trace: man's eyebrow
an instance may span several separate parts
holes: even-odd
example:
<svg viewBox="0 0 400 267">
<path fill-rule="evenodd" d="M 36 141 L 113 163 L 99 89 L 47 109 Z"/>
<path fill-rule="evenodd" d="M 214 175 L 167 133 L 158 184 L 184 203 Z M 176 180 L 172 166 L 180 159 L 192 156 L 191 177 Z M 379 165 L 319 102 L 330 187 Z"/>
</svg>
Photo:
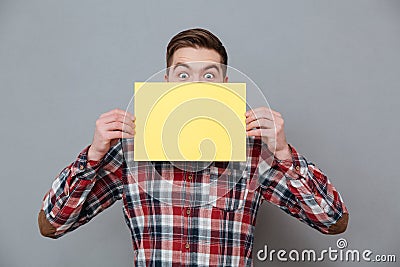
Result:
<svg viewBox="0 0 400 267">
<path fill-rule="evenodd" d="M 204 69 L 204 71 L 214 68 L 219 72 L 220 72 L 220 68 L 217 66 L 219 65 L 213 64 L 205 67 L 204 67 L 203 71 Z"/>
<path fill-rule="evenodd" d="M 178 62 L 173 68 L 174 71 L 177 67 L 184 67 L 190 69 L 190 66 L 189 65 L 184 63 L 180 63 Z"/>
</svg>

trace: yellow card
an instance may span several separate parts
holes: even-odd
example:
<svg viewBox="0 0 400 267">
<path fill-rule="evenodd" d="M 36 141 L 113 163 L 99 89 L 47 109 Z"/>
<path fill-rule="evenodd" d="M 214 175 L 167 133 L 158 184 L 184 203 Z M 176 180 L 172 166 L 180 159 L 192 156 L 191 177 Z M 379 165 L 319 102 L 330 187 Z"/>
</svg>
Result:
<svg viewBox="0 0 400 267">
<path fill-rule="evenodd" d="M 246 161 L 246 126 L 245 122 L 246 102 L 246 83 L 219 83 L 197 82 L 174 83 L 170 82 L 135 82 L 134 89 L 134 114 L 136 118 L 136 123 L 134 142 L 134 161 Z"/>
</svg>

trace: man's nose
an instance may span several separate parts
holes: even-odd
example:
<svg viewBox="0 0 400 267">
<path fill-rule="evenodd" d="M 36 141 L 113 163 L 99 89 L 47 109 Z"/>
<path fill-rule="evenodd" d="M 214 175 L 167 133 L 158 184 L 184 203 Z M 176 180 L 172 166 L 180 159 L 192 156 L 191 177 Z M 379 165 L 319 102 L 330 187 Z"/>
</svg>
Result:
<svg viewBox="0 0 400 267">
<path fill-rule="evenodd" d="M 192 76 L 192 82 L 202 82 L 207 80 L 199 74 L 195 74 L 193 75 Z"/>
<path fill-rule="evenodd" d="M 198 74 L 193 74 L 192 77 L 191 81 L 194 82 L 196 82 L 200 81 L 200 75 Z"/>
</svg>

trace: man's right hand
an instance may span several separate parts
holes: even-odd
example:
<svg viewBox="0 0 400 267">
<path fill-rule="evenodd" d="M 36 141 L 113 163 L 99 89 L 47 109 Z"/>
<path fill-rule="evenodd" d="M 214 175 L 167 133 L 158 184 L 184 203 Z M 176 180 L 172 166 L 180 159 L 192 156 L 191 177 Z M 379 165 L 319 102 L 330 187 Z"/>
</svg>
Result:
<svg viewBox="0 0 400 267">
<path fill-rule="evenodd" d="M 103 114 L 97 119 L 95 131 L 92 143 L 88 151 L 88 160 L 98 161 L 102 159 L 108 151 L 110 147 L 116 144 L 120 138 L 133 138 L 135 133 L 135 116 L 128 112 L 126 112 L 120 109 L 114 109 L 114 110 L 107 112 Z"/>
</svg>

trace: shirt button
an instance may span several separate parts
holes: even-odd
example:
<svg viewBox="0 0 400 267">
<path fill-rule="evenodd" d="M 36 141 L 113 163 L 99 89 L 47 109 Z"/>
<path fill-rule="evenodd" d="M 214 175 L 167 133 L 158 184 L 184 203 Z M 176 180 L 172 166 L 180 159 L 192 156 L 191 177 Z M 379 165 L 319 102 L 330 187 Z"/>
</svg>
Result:
<svg viewBox="0 0 400 267">
<path fill-rule="evenodd" d="M 190 181 L 192 179 L 192 175 L 189 175 L 188 178 Z"/>
<path fill-rule="evenodd" d="M 190 247 L 189 243 L 186 243 L 185 248 L 187 249 L 191 248 Z"/>
<path fill-rule="evenodd" d="M 80 165 L 79 169 L 82 170 L 84 169 L 84 166 L 82 165 Z"/>
<path fill-rule="evenodd" d="M 295 168 L 298 172 L 300 170 L 300 166 L 296 166 Z"/>
<path fill-rule="evenodd" d="M 190 215 L 190 211 L 191 213 L 190 209 L 187 209 L 186 213 L 188 214 L 186 215 Z"/>
</svg>

